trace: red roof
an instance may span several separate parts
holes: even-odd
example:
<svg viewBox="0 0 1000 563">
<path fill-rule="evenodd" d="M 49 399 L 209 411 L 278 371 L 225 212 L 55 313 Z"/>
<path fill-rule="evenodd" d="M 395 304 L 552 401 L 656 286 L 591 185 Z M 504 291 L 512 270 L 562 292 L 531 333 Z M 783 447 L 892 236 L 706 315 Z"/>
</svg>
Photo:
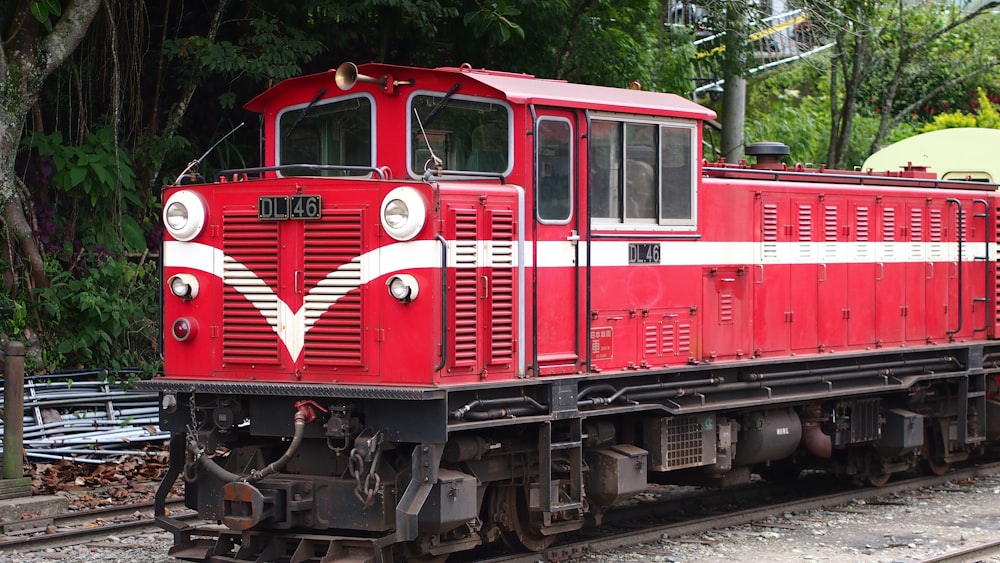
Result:
<svg viewBox="0 0 1000 563">
<path fill-rule="evenodd" d="M 605 111 L 625 112 L 698 119 L 713 119 L 717 116 L 714 111 L 676 94 L 570 83 L 562 80 L 541 79 L 530 75 L 473 69 L 469 66 L 426 69 L 372 63 L 359 66 L 359 72 L 373 76 L 391 75 L 397 79 L 406 79 L 414 74 L 439 73 L 459 74 L 462 78 L 476 81 L 496 91 L 512 103 L 546 105 Z M 305 89 L 310 99 L 319 88 L 325 88 L 329 91 L 336 90 L 333 70 L 325 72 L 287 79 L 249 101 L 245 106 L 248 110 L 260 112 L 269 101 L 293 90 Z"/>
</svg>

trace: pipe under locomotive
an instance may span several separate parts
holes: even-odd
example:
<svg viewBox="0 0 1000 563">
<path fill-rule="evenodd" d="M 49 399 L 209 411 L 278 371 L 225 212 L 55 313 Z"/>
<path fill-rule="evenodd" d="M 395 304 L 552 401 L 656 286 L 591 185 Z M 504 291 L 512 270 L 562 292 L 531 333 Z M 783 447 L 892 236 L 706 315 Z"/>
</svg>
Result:
<svg viewBox="0 0 1000 563">
<path fill-rule="evenodd" d="M 788 148 L 775 143 L 747 147 L 757 165 L 703 162 L 701 128 L 715 113 L 674 95 L 580 85 L 484 70 L 346 64 L 335 71 L 285 80 L 246 105 L 263 116 L 263 167 L 225 171 L 211 184 L 187 174 L 164 190 L 164 374 L 141 385 L 159 390 L 161 427 L 171 432 L 169 471 L 157 493 L 157 523 L 174 534 L 173 556 L 192 561 L 430 561 L 499 541 L 538 552 L 654 483 L 735 484 L 755 473 L 783 479 L 813 467 L 877 484 L 914 467 L 942 474 L 951 464 L 983 454 L 1000 437 L 996 185 L 939 180 L 925 170 L 846 172 L 781 165 Z M 166 515 L 165 500 L 179 478 L 198 524 Z"/>
</svg>

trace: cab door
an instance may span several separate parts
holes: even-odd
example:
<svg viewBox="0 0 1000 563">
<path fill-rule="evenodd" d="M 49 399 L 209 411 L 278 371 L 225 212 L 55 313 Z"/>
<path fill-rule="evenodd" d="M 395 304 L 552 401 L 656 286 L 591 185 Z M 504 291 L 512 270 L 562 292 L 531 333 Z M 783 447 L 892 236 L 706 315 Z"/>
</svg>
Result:
<svg viewBox="0 0 1000 563">
<path fill-rule="evenodd" d="M 579 182 L 581 170 L 585 170 L 586 158 L 580 142 L 585 124 L 575 113 L 536 107 L 532 148 L 534 175 L 530 201 L 534 227 L 534 242 L 532 246 L 533 298 L 535 313 L 531 321 L 535 337 L 532 348 L 539 375 L 572 373 L 580 370 L 586 358 L 581 349 L 583 325 L 583 294 L 579 268 L 583 253 L 581 247 Z"/>
</svg>

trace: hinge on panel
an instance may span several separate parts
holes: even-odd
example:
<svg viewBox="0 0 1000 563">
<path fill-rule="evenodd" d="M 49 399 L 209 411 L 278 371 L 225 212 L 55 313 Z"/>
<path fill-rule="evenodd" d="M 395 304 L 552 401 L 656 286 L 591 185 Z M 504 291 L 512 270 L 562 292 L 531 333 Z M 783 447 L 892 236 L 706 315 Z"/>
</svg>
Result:
<svg viewBox="0 0 1000 563">
<path fill-rule="evenodd" d="M 376 342 L 380 342 L 384 341 L 385 335 L 385 329 L 381 328 L 377 328 L 379 329 L 375 329 L 375 332 Z"/>
</svg>

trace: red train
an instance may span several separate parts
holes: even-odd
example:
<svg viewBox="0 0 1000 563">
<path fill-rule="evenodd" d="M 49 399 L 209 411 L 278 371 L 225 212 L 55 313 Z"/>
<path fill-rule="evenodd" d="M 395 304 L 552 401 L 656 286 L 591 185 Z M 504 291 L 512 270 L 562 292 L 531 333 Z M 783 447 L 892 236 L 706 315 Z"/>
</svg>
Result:
<svg viewBox="0 0 1000 563">
<path fill-rule="evenodd" d="M 190 173 L 163 192 L 164 374 L 143 385 L 161 391 L 161 426 L 172 433 L 170 470 L 157 495 L 158 523 L 175 534 L 172 555 L 192 561 L 432 561 L 500 540 L 536 551 L 654 483 L 732 484 L 754 473 L 784 477 L 813 466 L 876 483 L 915 466 L 942 473 L 953 462 L 980 455 L 1000 436 L 997 240 L 999 230 L 996 185 L 940 180 L 921 169 L 869 174 L 779 165 L 788 148 L 774 142 L 749 146 L 756 165 L 703 162 L 701 128 L 715 113 L 676 95 L 582 85 L 468 67 L 431 69 L 346 64 L 334 71 L 285 80 L 246 105 L 263 116 L 263 167 L 225 171 L 211 184 Z M 165 514 L 164 499 L 182 475 L 187 503 L 207 523 L 189 524 Z"/>
</svg>

